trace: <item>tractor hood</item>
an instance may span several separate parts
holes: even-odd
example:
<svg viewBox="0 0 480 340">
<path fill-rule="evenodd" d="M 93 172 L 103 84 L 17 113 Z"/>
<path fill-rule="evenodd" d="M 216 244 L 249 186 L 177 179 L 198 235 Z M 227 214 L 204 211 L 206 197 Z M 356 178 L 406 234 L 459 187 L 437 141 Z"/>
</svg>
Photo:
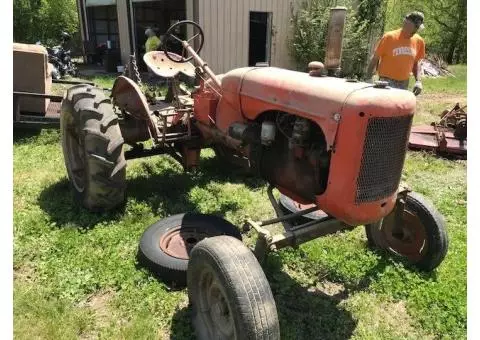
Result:
<svg viewBox="0 0 480 340">
<path fill-rule="evenodd" d="M 314 77 L 306 73 L 271 67 L 261 68 L 242 68 L 231 71 L 225 74 L 222 80 L 222 89 L 226 100 L 234 107 L 241 111 L 244 118 L 254 120 L 265 111 L 278 110 L 305 117 L 318 123 L 324 132 L 328 145 L 333 146 L 338 126 L 347 107 L 354 107 L 360 112 L 364 110 L 368 111 L 384 112 L 388 116 L 394 115 L 413 114 L 415 107 L 415 98 L 411 92 L 402 90 L 387 88 L 378 88 L 371 84 L 339 78 L 327 77 Z"/>
<path fill-rule="evenodd" d="M 349 82 L 344 79 L 328 77 L 313 77 L 306 73 L 271 67 L 263 67 L 261 68 L 243 68 L 234 70 L 225 74 L 222 80 L 222 87 L 225 92 L 236 92 L 243 96 L 253 98 L 297 111 L 301 111 L 313 115 L 323 114 L 327 111 L 334 112 L 339 112 L 347 97 L 353 92 L 360 89 L 373 86 L 372 85 L 360 82 Z"/>
</svg>

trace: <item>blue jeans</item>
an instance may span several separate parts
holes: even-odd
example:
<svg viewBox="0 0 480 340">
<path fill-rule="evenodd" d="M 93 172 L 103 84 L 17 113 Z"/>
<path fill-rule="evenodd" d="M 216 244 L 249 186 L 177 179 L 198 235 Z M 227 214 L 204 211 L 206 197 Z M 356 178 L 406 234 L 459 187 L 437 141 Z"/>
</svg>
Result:
<svg viewBox="0 0 480 340">
<path fill-rule="evenodd" d="M 379 79 L 380 81 L 384 81 L 388 82 L 390 87 L 395 88 L 407 90 L 408 88 L 409 81 L 408 79 L 406 80 L 400 81 L 385 77 L 381 77 L 380 75 Z"/>
</svg>

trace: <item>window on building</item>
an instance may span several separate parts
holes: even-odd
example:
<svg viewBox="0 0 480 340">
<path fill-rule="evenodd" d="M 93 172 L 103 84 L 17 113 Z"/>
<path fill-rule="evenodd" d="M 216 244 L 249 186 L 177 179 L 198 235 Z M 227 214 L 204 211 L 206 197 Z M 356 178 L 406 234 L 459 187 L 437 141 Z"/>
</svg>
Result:
<svg viewBox="0 0 480 340">
<path fill-rule="evenodd" d="M 89 40 L 94 42 L 96 46 L 103 44 L 107 45 L 107 41 L 111 41 L 111 48 L 114 49 L 119 48 L 119 43 L 118 22 L 116 5 L 100 6 L 93 6 L 87 7 L 87 15 L 89 26 Z"/>
</svg>

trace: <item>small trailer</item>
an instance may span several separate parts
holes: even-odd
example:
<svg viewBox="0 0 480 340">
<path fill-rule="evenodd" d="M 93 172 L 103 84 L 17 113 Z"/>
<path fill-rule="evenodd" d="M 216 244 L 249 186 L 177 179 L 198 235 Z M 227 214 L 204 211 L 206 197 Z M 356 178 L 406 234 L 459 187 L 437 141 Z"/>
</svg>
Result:
<svg viewBox="0 0 480 340">
<path fill-rule="evenodd" d="M 60 123 L 61 103 L 64 96 L 58 95 L 21 91 L 13 91 L 13 121 L 14 127 L 23 128 L 32 128 L 36 129 L 41 128 L 60 128 Z M 22 102 L 31 99 L 36 99 L 41 101 L 45 101 L 48 103 L 44 113 L 26 110 L 22 110 Z M 52 80 L 52 83 L 70 84 L 72 85 L 85 84 L 94 85 L 93 82 L 60 80 Z"/>
<path fill-rule="evenodd" d="M 48 61 L 48 53 L 44 46 L 14 43 L 13 46 L 13 119 L 14 127 L 39 128 L 60 128 L 60 123 L 61 103 L 63 99 L 63 95 L 56 95 L 52 94 L 52 84 L 64 84 L 73 85 L 86 84 L 94 86 L 93 82 L 84 81 L 64 80 L 52 79 L 52 71 L 53 67 Z"/>
</svg>

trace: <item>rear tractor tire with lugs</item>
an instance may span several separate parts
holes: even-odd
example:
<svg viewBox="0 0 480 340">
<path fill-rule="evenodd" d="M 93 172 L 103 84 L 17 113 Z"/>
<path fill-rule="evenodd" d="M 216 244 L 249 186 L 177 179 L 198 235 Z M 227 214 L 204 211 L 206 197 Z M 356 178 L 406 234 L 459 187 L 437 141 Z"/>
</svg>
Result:
<svg viewBox="0 0 480 340">
<path fill-rule="evenodd" d="M 75 197 L 83 206 L 92 211 L 102 211 L 112 209 L 122 204 L 125 199 L 126 177 L 126 162 L 123 151 L 124 142 L 119 125 L 117 116 L 113 111 L 112 104 L 101 89 L 88 85 L 79 85 L 70 88 L 67 92 L 62 103 L 61 126 L 61 133 L 63 153 L 69 179 L 74 191 Z"/>
</svg>

